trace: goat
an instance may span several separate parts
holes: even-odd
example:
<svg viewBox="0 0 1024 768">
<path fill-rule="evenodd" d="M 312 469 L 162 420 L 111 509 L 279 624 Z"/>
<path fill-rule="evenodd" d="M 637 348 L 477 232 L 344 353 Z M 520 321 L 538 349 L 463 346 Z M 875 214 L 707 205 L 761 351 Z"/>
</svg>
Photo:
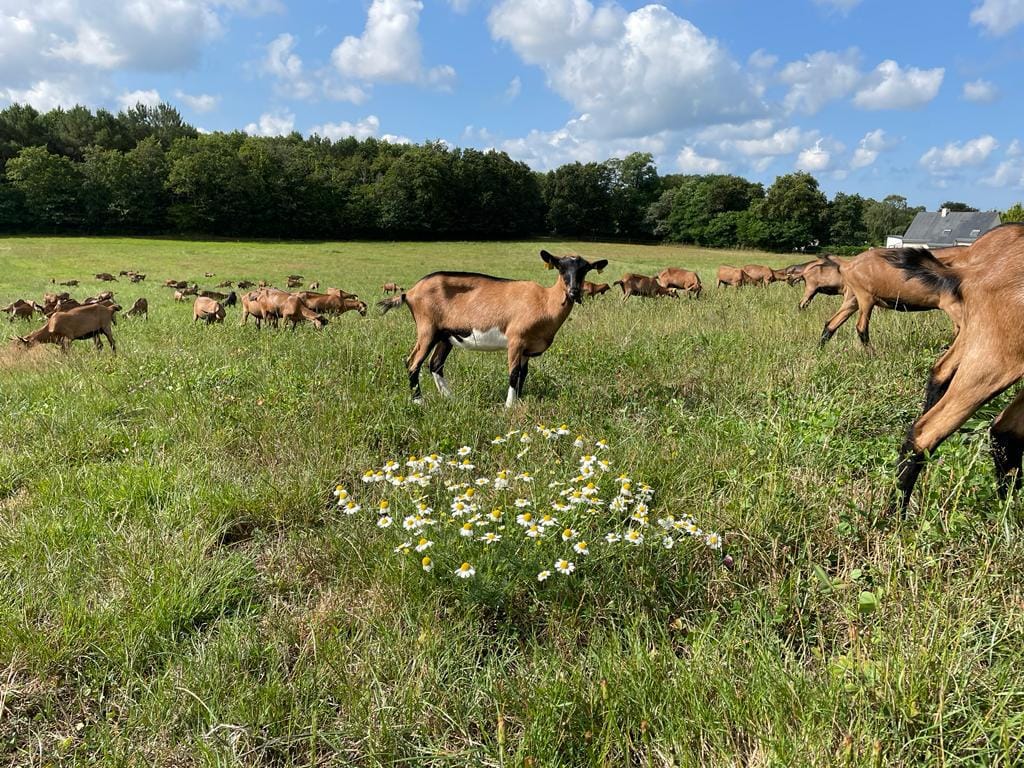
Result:
<svg viewBox="0 0 1024 768">
<path fill-rule="evenodd" d="M 287 288 L 293 288 L 300 287 L 302 283 L 302 278 L 296 278 L 288 277 L 287 280 Z"/>
<path fill-rule="evenodd" d="M 148 302 L 146 298 L 140 297 L 135 301 L 130 309 L 125 312 L 125 317 L 134 316 L 144 316 L 148 321 Z"/>
<path fill-rule="evenodd" d="M 684 291 L 695 298 L 699 298 L 702 291 L 702 284 L 699 275 L 694 271 L 678 268 L 666 268 L 659 273 L 656 278 L 659 285 L 666 288 L 673 288 Z"/>
<path fill-rule="evenodd" d="M 786 282 L 790 286 L 794 285 L 802 280 L 804 272 L 810 266 L 817 263 L 819 259 L 815 259 L 810 261 L 800 263 L 787 266 L 781 271 Z"/>
<path fill-rule="evenodd" d="M 62 281 L 57 284 L 61 285 L 61 286 L 74 287 L 79 285 L 79 280 L 75 279 L 70 280 Z"/>
<path fill-rule="evenodd" d="M 752 280 L 743 269 L 723 265 L 718 268 L 716 276 L 716 287 L 727 286 L 738 287 L 751 284 Z"/>
<path fill-rule="evenodd" d="M 117 278 L 113 275 L 109 273 L 97 273 L 95 276 L 96 279 L 100 281 L 117 281 Z"/>
<path fill-rule="evenodd" d="M 82 301 L 82 304 L 95 304 L 110 300 L 113 300 L 114 296 L 113 292 L 109 291 L 104 291 L 92 297 L 88 297 Z"/>
<path fill-rule="evenodd" d="M 367 303 L 352 295 L 343 296 L 333 293 L 326 294 L 307 291 L 297 293 L 313 311 L 320 313 L 342 314 L 351 310 L 358 310 L 360 315 L 365 316 L 367 309 Z"/>
<path fill-rule="evenodd" d="M 261 327 L 262 321 L 266 319 L 260 301 L 261 291 L 253 291 L 242 295 L 241 300 L 242 311 L 240 324 L 244 326 L 251 315 L 254 319 L 258 331 Z"/>
<path fill-rule="evenodd" d="M 186 299 L 186 295 L 180 290 L 176 290 L 173 296 L 175 302 L 184 302 Z"/>
<path fill-rule="evenodd" d="M 383 284 L 382 289 L 385 294 L 396 294 L 401 293 L 405 290 L 395 282 L 387 282 Z"/>
<path fill-rule="evenodd" d="M 859 310 L 857 329 L 860 342 L 870 350 L 869 324 L 873 309 L 877 306 L 898 311 L 920 311 L 940 308 L 948 315 L 954 327 L 954 334 L 959 333 L 962 317 L 962 305 L 958 296 L 938 291 L 931 282 L 914 278 L 913 274 L 902 266 L 908 259 L 913 263 L 925 262 L 938 271 L 951 269 L 928 251 L 921 249 L 894 249 L 872 248 L 839 265 L 839 271 L 844 285 L 843 292 L 844 300 L 839 309 L 824 326 L 818 346 L 823 346 L 852 315 Z"/>
<path fill-rule="evenodd" d="M 185 289 L 188 285 L 187 281 L 184 281 L 172 279 L 164 280 L 163 286 L 178 289 Z"/>
<path fill-rule="evenodd" d="M 101 333 L 107 338 L 112 353 L 116 355 L 116 346 L 111 329 L 115 313 L 121 309 L 118 305 L 93 304 L 73 308 L 67 311 L 58 311 L 51 315 L 44 326 L 25 337 L 17 337 L 15 341 L 28 348 L 40 343 L 59 344 L 63 352 L 67 352 L 73 340 L 93 338 L 97 350 L 103 348 L 99 337 Z"/>
<path fill-rule="evenodd" d="M 193 308 L 194 322 L 203 319 L 208 325 L 215 322 L 223 323 L 226 314 L 223 306 L 215 300 L 204 296 L 198 296 L 194 302 Z"/>
<path fill-rule="evenodd" d="M 328 287 L 325 292 L 329 295 L 334 295 L 340 298 L 358 298 L 357 294 L 351 293 L 335 287 Z"/>
<path fill-rule="evenodd" d="M 662 287 L 654 278 L 633 273 L 627 273 L 612 284 L 620 286 L 623 293 L 622 299 L 623 303 L 629 296 L 650 297 L 670 296 L 678 300 L 678 294 L 675 289 Z"/>
<path fill-rule="evenodd" d="M 16 319 L 31 319 L 38 305 L 33 302 L 29 302 L 22 299 L 19 299 L 3 308 L 1 311 L 10 315 L 10 321 L 12 322 Z"/>
<path fill-rule="evenodd" d="M 798 306 L 800 310 L 805 309 L 817 294 L 830 295 L 839 295 L 843 293 L 844 285 L 839 266 L 846 260 L 833 257 L 826 256 L 806 266 L 801 270 L 800 277 L 805 283 L 805 292 Z"/>
<path fill-rule="evenodd" d="M 776 271 L 770 267 L 754 264 L 742 266 L 742 270 L 748 277 L 751 284 L 759 283 L 763 286 L 766 286 L 782 278 L 776 277 Z"/>
<path fill-rule="evenodd" d="M 308 287 L 309 292 L 310 291 L 319 291 L 320 285 L 319 281 L 313 281 Z"/>
<path fill-rule="evenodd" d="M 217 288 L 232 288 L 234 283 L 230 280 L 225 280 L 214 286 Z"/>
<path fill-rule="evenodd" d="M 419 375 L 421 366 L 433 350 L 429 366 L 439 391 L 444 396 L 451 394 L 442 372 L 445 361 L 453 347 L 484 351 L 507 349 L 509 384 L 505 405 L 510 408 L 522 394 L 528 371 L 529 359 L 540 355 L 549 348 L 575 303 L 582 303 L 582 284 L 588 271 L 602 271 L 608 264 L 604 259 L 592 263 L 578 256 L 556 257 L 542 249 L 540 255 L 547 268 L 557 270 L 559 276 L 554 285 L 546 288 L 532 281 L 504 279 L 476 273 L 454 272 L 437 272 L 422 278 L 405 293 L 378 302 L 378 307 L 385 313 L 404 304 L 408 305 L 416 324 L 417 340 L 406 362 L 413 402 L 422 402 Z"/>
<path fill-rule="evenodd" d="M 227 294 L 209 290 L 200 290 L 197 295 L 201 297 L 210 298 L 222 303 L 224 307 L 235 306 L 237 303 L 237 294 L 233 291 Z"/>
<path fill-rule="evenodd" d="M 327 320 L 320 314 L 312 310 L 299 295 L 292 294 L 285 300 L 278 311 L 281 318 L 292 323 L 292 332 L 299 323 L 305 320 L 311 322 L 316 329 L 321 329 L 327 324 Z"/>
<path fill-rule="evenodd" d="M 215 273 L 211 272 L 205 272 L 204 275 L 207 278 L 211 278 L 215 276 Z"/>
<path fill-rule="evenodd" d="M 1021 277 L 1024 260 L 1024 225 L 1010 222 L 988 231 L 974 242 L 966 253 L 952 254 L 956 265 L 952 267 L 924 252 L 907 252 L 896 264 L 909 281 L 921 283 L 963 305 L 961 331 L 931 369 L 921 415 L 912 423 L 900 453 L 897 474 L 899 495 L 890 510 L 905 513 L 926 456 L 935 451 L 944 440 L 963 425 L 980 407 L 1024 377 L 1024 345 L 1020 330 L 1024 322 L 1024 282 Z M 989 432 L 999 495 L 1004 498 L 1011 489 L 1021 488 L 1021 466 L 1024 453 L 1024 392 L 1018 392 L 1009 405 L 995 418 Z"/>
<path fill-rule="evenodd" d="M 608 292 L 611 288 L 610 284 L 604 283 L 598 284 L 584 280 L 583 287 L 583 293 L 585 296 L 594 297 Z"/>
</svg>

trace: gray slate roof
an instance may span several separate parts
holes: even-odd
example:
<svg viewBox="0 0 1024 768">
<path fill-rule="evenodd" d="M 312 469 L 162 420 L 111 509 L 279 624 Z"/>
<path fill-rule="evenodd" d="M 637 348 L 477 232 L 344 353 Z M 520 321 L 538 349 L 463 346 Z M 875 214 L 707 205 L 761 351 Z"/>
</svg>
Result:
<svg viewBox="0 0 1024 768">
<path fill-rule="evenodd" d="M 982 234 L 1001 223 L 998 211 L 986 211 L 984 212 L 949 212 L 943 217 L 940 212 L 921 212 L 917 214 L 904 235 L 904 244 L 949 245 L 972 242 Z"/>
</svg>

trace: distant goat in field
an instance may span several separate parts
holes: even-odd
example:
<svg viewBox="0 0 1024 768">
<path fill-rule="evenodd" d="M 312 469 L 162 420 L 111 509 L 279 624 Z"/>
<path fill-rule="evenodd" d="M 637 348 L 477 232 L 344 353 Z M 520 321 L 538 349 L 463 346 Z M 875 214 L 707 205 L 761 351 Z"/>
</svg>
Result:
<svg viewBox="0 0 1024 768">
<path fill-rule="evenodd" d="M 659 285 L 665 288 L 674 288 L 685 292 L 698 299 L 702 291 L 702 284 L 699 276 L 696 272 L 680 268 L 666 268 L 659 273 L 656 279 Z"/>
<path fill-rule="evenodd" d="M 742 269 L 723 265 L 718 268 L 716 276 L 716 287 L 727 286 L 738 287 L 751 284 L 752 280 Z"/>
<path fill-rule="evenodd" d="M 443 375 L 445 360 L 453 347 L 482 351 L 507 349 L 509 378 L 506 407 L 511 407 L 522 394 L 528 370 L 529 359 L 540 355 L 549 348 L 575 303 L 582 303 L 582 283 L 590 270 L 602 270 L 607 264 L 606 260 L 590 262 L 578 256 L 555 257 L 543 249 L 539 254 L 547 267 L 558 271 L 558 279 L 552 287 L 544 287 L 532 281 L 504 279 L 475 273 L 455 272 L 437 272 L 422 278 L 406 292 L 378 303 L 383 313 L 407 303 L 416 323 L 417 340 L 406 362 L 413 399 L 418 403 L 422 398 L 419 377 L 420 368 L 431 352 L 430 368 L 439 392 L 446 396 L 451 394 Z"/>
<path fill-rule="evenodd" d="M 597 284 L 589 281 L 584 281 L 583 286 L 583 296 L 594 297 L 608 292 L 611 288 L 610 284 L 605 283 Z"/>
<path fill-rule="evenodd" d="M 673 288 L 668 288 L 660 285 L 655 278 L 628 272 L 612 284 L 620 286 L 623 294 L 622 299 L 623 303 L 629 296 L 648 297 L 655 297 L 668 296 L 678 299 L 678 292 Z"/>
</svg>

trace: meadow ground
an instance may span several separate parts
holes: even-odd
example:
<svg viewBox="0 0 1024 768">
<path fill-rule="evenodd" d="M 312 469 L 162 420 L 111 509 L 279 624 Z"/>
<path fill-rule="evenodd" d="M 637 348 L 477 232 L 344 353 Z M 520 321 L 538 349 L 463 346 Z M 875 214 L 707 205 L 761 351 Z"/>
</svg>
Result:
<svg viewBox="0 0 1024 768">
<path fill-rule="evenodd" d="M 119 320 L 117 357 L 79 341 L 70 353 L 0 351 L 0 761 L 16 765 L 508 765 L 541 767 L 583 765 L 1019 765 L 1024 763 L 1024 556 L 1020 501 L 998 502 L 988 458 L 987 425 L 1005 397 L 978 414 L 930 463 L 906 520 L 884 516 L 898 443 L 919 406 L 929 365 L 951 335 L 944 316 L 875 313 L 875 357 L 862 353 L 850 322 L 823 352 L 815 348 L 821 325 L 838 300 L 822 296 L 800 314 L 796 288 L 715 290 L 712 275 L 718 263 L 786 262 L 779 257 L 681 248 L 580 243 L 289 243 L 114 239 L 0 239 L 0 300 L 41 296 L 51 277 L 84 279 L 78 297 L 100 289 L 93 272 L 139 269 L 148 281 L 113 286 L 125 306 L 139 294 L 150 299 L 149 321 Z M 672 264 L 699 268 L 707 288 L 701 300 L 620 301 L 610 294 L 575 309 L 550 351 L 532 365 L 525 400 L 508 413 L 502 406 L 507 380 L 504 355 L 453 353 L 445 370 L 456 397 L 442 401 L 426 376 L 424 406 L 410 404 L 402 361 L 414 338 L 409 311 L 336 318 L 325 330 L 274 331 L 239 326 L 237 308 L 222 327 L 192 325 L 190 304 L 175 304 L 161 280 L 272 279 L 293 272 L 376 299 L 383 281 L 410 284 L 426 272 L 449 267 L 552 282 L 537 255 L 539 247 L 611 260 L 602 280 Z M 393 458 L 472 447 L 477 476 L 505 467 L 549 477 L 576 472 L 575 434 L 608 441 L 611 467 L 655 488 L 647 547 L 591 541 L 592 555 L 574 555 L 552 535 L 530 550 L 508 507 L 500 546 L 437 530 L 433 572 L 423 573 L 419 554 L 394 553 L 413 492 L 360 482 L 363 472 Z M 665 550 L 655 520 L 671 514 L 723 535 L 723 553 L 684 535 Z M 563 550 L 577 562 L 575 574 L 536 581 L 537 563 Z M 601 533 L 633 525 L 606 507 L 581 523 Z M 368 507 L 353 516 L 340 511 L 330 493 L 339 482 Z M 492 447 L 491 438 L 517 428 L 535 437 L 521 458 L 517 442 Z M 394 501 L 396 525 L 378 529 L 374 507 L 387 495 Z M 550 443 L 534 430 L 537 424 L 567 425 L 572 435 Z M 465 581 L 452 573 L 462 560 L 472 560 L 478 573 Z M 552 491 L 539 482 L 530 492 L 539 509 Z M 446 491 L 434 487 L 433 504 L 446 504 Z"/>
</svg>

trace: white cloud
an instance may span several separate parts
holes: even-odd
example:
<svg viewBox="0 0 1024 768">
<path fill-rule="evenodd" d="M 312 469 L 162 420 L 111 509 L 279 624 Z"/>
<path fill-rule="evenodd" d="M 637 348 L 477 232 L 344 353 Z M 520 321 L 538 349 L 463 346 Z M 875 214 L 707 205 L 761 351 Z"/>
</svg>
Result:
<svg viewBox="0 0 1024 768">
<path fill-rule="evenodd" d="M 201 94 L 193 95 L 186 93 L 179 89 L 175 91 L 175 98 L 177 99 L 194 111 L 200 113 L 206 113 L 211 111 L 217 107 L 220 101 L 220 96 L 205 94 Z"/>
<path fill-rule="evenodd" d="M 676 166 L 679 173 L 698 174 L 723 173 L 728 169 L 727 164 L 721 159 L 701 155 L 691 146 L 685 146 L 676 157 Z"/>
<path fill-rule="evenodd" d="M 289 135 L 294 129 L 295 115 L 285 110 L 261 114 L 257 122 L 246 125 L 244 131 L 250 135 L 271 137 Z"/>
<path fill-rule="evenodd" d="M 343 139 L 352 136 L 361 140 L 378 135 L 380 128 L 380 122 L 378 116 L 370 115 L 355 123 L 344 121 L 337 123 L 326 123 L 312 127 L 309 132 L 333 140 Z"/>
<path fill-rule="evenodd" d="M 456 13 L 467 13 L 473 3 L 473 0 L 449 0 L 449 3 Z"/>
<path fill-rule="evenodd" d="M 808 114 L 814 114 L 830 101 L 842 98 L 853 92 L 863 77 L 859 69 L 859 52 L 854 48 L 841 53 L 821 51 L 808 55 L 804 60 L 791 63 L 785 66 L 780 74 L 781 81 L 791 86 L 783 101 L 788 112 L 798 111 Z"/>
<path fill-rule="evenodd" d="M 40 112 L 45 112 L 58 107 L 67 108 L 87 101 L 84 95 L 86 88 L 82 83 L 72 80 L 66 81 L 40 80 L 23 89 L 11 88 L 0 88 L 0 98 L 13 102 L 31 105 Z"/>
<path fill-rule="evenodd" d="M 998 89 L 992 82 L 981 79 L 969 82 L 966 82 L 963 87 L 963 98 L 969 101 L 977 103 L 990 103 L 994 101 L 998 98 Z"/>
<path fill-rule="evenodd" d="M 965 142 L 951 142 L 942 147 L 933 147 L 924 153 L 920 159 L 920 164 L 934 175 L 942 175 L 947 174 L 953 169 L 979 165 L 985 162 L 993 150 L 997 149 L 998 143 L 995 138 L 990 135 L 984 135 Z"/>
<path fill-rule="evenodd" d="M 794 167 L 799 170 L 813 173 L 827 170 L 831 167 L 832 161 L 832 155 L 830 151 L 822 146 L 823 140 L 819 138 L 813 146 L 806 148 L 799 153 Z"/>
<path fill-rule="evenodd" d="M 315 91 L 313 84 L 306 79 L 301 58 L 293 51 L 296 41 L 290 33 L 281 33 L 266 46 L 266 55 L 262 63 L 262 69 L 278 81 L 277 92 L 281 95 L 297 99 L 309 99 Z"/>
<path fill-rule="evenodd" d="M 796 153 L 801 147 L 818 140 L 818 131 L 805 132 L 798 127 L 794 126 L 776 131 L 769 136 L 761 138 L 726 140 L 723 144 L 723 148 L 730 148 L 747 157 L 772 157 Z"/>
<path fill-rule="evenodd" d="M 860 4 L 861 0 L 813 0 L 817 5 L 824 6 L 842 13 L 848 13 L 855 7 Z"/>
<path fill-rule="evenodd" d="M 894 60 L 885 60 L 879 64 L 873 72 L 867 76 L 854 97 L 854 104 L 859 107 L 872 110 L 891 109 L 910 109 L 922 106 L 932 100 L 937 94 L 944 77 L 944 67 L 925 70 L 912 67 L 904 69 Z"/>
<path fill-rule="evenodd" d="M 1005 160 L 999 163 L 992 175 L 981 179 L 981 183 L 990 187 L 1024 189 L 1024 163 L 1018 158 Z"/>
<path fill-rule="evenodd" d="M 647 5 L 629 14 L 616 5 L 595 6 L 588 0 L 501 0 L 490 13 L 489 22 L 493 38 L 508 42 L 524 61 L 541 66 L 551 87 L 583 116 L 592 118 L 580 125 L 600 139 L 636 136 L 751 117 L 765 112 L 757 85 L 713 38 L 705 36 L 696 26 L 660 5 Z"/>
<path fill-rule="evenodd" d="M 421 43 L 418 31 L 419 17 L 424 4 L 418 0 L 372 0 L 363 34 L 359 37 L 351 36 L 345 37 L 332 53 L 332 61 L 339 72 L 346 77 L 367 82 L 401 82 L 425 84 L 440 88 L 449 88 L 455 78 L 455 70 L 446 64 L 425 70 L 422 59 Z"/>
<path fill-rule="evenodd" d="M 888 137 L 883 129 L 877 129 L 867 133 L 859 142 L 851 160 L 851 167 L 860 168 L 868 166 L 874 163 L 881 152 L 894 148 L 899 142 Z"/>
<path fill-rule="evenodd" d="M 117 100 L 122 110 L 127 110 L 134 107 L 140 103 L 148 107 L 155 107 L 161 103 L 161 98 L 157 90 L 153 89 L 147 90 L 137 90 L 125 92 L 118 96 Z"/>
<path fill-rule="evenodd" d="M 1007 34 L 1017 26 L 1024 22 L 1024 0 L 985 0 L 971 11 L 970 20 L 973 25 L 982 26 L 987 33 L 996 36 L 1002 36 Z"/>
<path fill-rule="evenodd" d="M 126 54 L 116 46 L 107 34 L 87 22 L 78 26 L 74 40 L 62 40 L 49 51 L 50 55 L 78 64 L 99 69 L 113 69 L 125 62 Z"/>
<path fill-rule="evenodd" d="M 506 101 L 513 101 L 521 94 L 522 85 L 520 77 L 518 75 L 513 77 L 506 89 L 504 94 Z"/>
</svg>

